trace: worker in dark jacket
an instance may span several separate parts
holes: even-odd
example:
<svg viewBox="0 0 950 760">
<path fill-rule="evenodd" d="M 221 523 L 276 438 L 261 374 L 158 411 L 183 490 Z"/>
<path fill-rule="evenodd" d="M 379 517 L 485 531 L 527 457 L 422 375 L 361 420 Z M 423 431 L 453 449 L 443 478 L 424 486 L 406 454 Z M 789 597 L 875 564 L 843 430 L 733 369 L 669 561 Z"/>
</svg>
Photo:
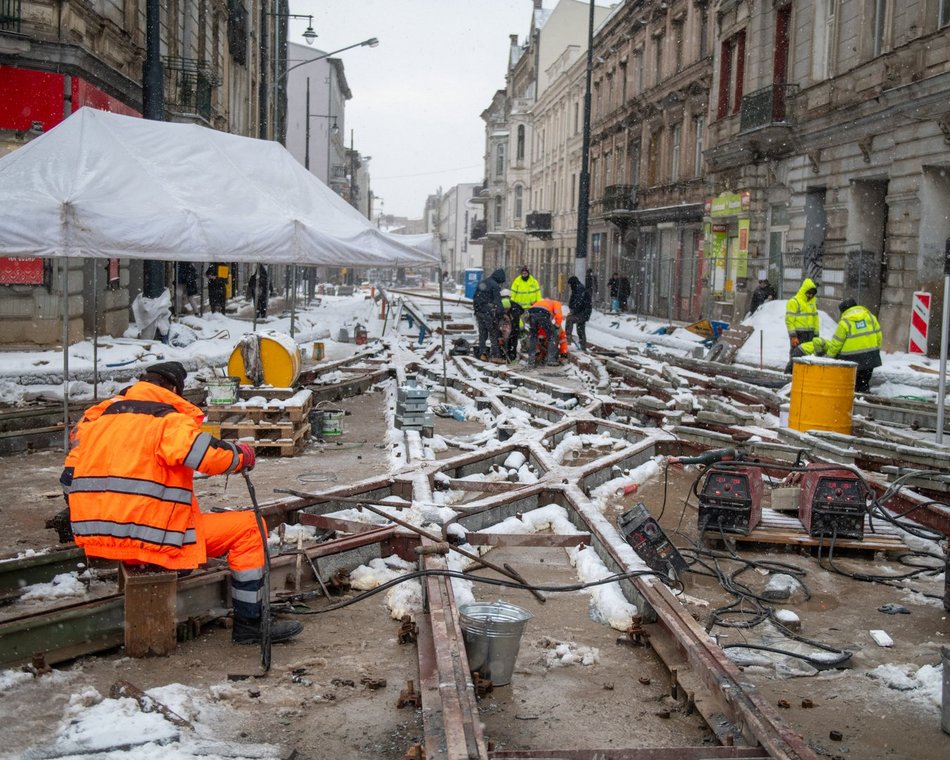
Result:
<svg viewBox="0 0 950 760">
<path fill-rule="evenodd" d="M 73 535 L 87 555 L 133 564 L 154 565 L 171 570 L 192 570 L 212 558 L 226 555 L 231 574 L 231 595 L 234 607 L 233 642 L 244 644 L 260 643 L 262 634 L 262 606 L 266 549 L 256 515 L 251 511 L 201 512 L 193 490 L 194 470 L 211 475 L 251 470 L 255 463 L 254 449 L 248 444 L 220 440 L 201 430 L 204 412 L 182 397 L 187 370 L 178 362 L 164 362 L 149 366 L 139 382 L 88 410 L 76 427 L 61 479 L 67 498 Z M 303 630 L 299 622 L 285 621 L 271 625 L 271 640 L 286 640 Z"/>
<path fill-rule="evenodd" d="M 880 350 L 882 343 L 882 334 L 880 325 L 875 315 L 866 308 L 857 304 L 853 298 L 847 298 L 839 303 L 840 320 L 831 339 L 825 342 L 825 356 L 850 361 L 857 364 L 855 387 L 856 392 L 866 392 L 870 390 L 870 382 L 874 369 L 882 365 Z"/>
<path fill-rule="evenodd" d="M 576 276 L 572 276 L 568 281 L 571 291 L 568 304 L 570 312 L 565 322 L 566 335 L 569 343 L 572 339 L 573 328 L 576 324 L 578 338 L 581 351 L 587 351 L 586 324 L 592 313 L 592 294 L 580 281 Z"/>
<path fill-rule="evenodd" d="M 505 363 L 500 351 L 499 336 L 500 321 L 504 311 L 501 295 L 501 290 L 506 280 L 504 269 L 498 268 L 488 278 L 480 281 L 472 301 L 473 309 L 478 329 L 479 344 L 476 355 L 483 360 L 490 360 L 495 363 Z"/>
<path fill-rule="evenodd" d="M 771 283 L 766 277 L 762 276 L 759 280 L 759 285 L 753 292 L 749 309 L 749 315 L 754 314 L 757 309 L 767 302 L 777 298 L 777 293 Z"/>
</svg>

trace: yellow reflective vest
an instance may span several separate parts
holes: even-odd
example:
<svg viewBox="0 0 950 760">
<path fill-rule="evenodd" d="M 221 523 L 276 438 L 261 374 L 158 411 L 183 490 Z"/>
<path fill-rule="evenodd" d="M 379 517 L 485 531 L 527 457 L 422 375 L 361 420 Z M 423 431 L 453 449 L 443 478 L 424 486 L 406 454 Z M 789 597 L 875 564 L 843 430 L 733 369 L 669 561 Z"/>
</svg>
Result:
<svg viewBox="0 0 950 760">
<path fill-rule="evenodd" d="M 534 277 L 529 275 L 527 281 L 520 275 L 513 280 L 510 287 L 511 295 L 510 297 L 512 302 L 517 303 L 525 309 L 528 308 L 541 298 L 541 291 L 539 283 Z"/>
<path fill-rule="evenodd" d="M 794 337 L 799 330 L 812 331 L 816 337 L 819 333 L 820 324 L 817 307 L 817 299 L 806 300 L 805 293 L 809 290 L 818 288 L 812 279 L 806 278 L 794 296 L 787 300 L 785 322 L 789 337 Z"/>
<path fill-rule="evenodd" d="M 881 366 L 880 349 L 882 342 L 882 333 L 878 319 L 865 307 L 857 305 L 848 309 L 842 314 L 833 336 L 826 344 L 826 356 L 852 361 L 862 366 L 874 367 Z"/>
</svg>

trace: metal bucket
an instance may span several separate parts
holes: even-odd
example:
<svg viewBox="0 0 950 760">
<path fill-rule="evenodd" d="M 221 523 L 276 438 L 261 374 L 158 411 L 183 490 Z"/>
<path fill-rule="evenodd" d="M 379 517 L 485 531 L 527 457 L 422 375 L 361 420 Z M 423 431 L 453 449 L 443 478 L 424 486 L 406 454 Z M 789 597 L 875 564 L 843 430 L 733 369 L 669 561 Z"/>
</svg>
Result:
<svg viewBox="0 0 950 760">
<path fill-rule="evenodd" d="M 460 623 L 470 669 L 478 672 L 480 677 L 490 679 L 495 687 L 510 684 L 525 624 L 533 617 L 527 610 L 514 605 L 498 601 L 491 603 L 468 603 L 460 607 Z"/>
<path fill-rule="evenodd" d="M 235 377 L 227 377 L 221 378 L 215 377 L 206 381 L 207 395 L 207 403 L 209 406 L 218 405 L 232 405 L 236 403 L 238 399 L 239 378 Z"/>
</svg>

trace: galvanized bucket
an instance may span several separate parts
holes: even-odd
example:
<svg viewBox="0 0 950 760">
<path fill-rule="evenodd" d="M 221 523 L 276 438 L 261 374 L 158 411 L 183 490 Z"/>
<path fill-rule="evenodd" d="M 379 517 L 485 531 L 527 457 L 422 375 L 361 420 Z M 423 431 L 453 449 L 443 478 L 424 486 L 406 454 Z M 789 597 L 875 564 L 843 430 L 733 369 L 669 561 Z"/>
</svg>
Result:
<svg viewBox="0 0 950 760">
<path fill-rule="evenodd" d="M 477 671 L 480 677 L 490 679 L 495 687 L 510 684 L 525 625 L 533 616 L 526 609 L 500 601 L 491 603 L 468 603 L 460 607 L 460 625 L 463 635 L 470 670 Z"/>
</svg>

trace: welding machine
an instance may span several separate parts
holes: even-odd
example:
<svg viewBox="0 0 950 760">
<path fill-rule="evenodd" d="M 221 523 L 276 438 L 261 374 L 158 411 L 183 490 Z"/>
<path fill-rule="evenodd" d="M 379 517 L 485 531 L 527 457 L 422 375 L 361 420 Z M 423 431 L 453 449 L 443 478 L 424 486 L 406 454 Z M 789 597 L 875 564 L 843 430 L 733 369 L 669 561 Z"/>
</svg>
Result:
<svg viewBox="0 0 950 760">
<path fill-rule="evenodd" d="M 669 575 L 671 570 L 678 575 L 687 569 L 687 564 L 676 548 L 669 540 L 642 502 L 637 504 L 618 518 L 618 526 L 623 536 L 648 567 L 663 575 Z"/>
<path fill-rule="evenodd" d="M 813 463 L 807 466 L 800 479 L 801 495 L 799 518 L 809 535 L 814 537 L 825 536 L 836 536 L 863 539 L 866 510 L 867 489 L 863 481 L 852 471 L 845 469 L 833 469 L 825 465 Z"/>
<path fill-rule="evenodd" d="M 761 469 L 757 467 L 712 467 L 707 472 L 699 497 L 699 515 L 698 522 L 700 530 L 720 530 L 727 532 L 748 535 L 761 521 L 762 478 Z"/>
</svg>

